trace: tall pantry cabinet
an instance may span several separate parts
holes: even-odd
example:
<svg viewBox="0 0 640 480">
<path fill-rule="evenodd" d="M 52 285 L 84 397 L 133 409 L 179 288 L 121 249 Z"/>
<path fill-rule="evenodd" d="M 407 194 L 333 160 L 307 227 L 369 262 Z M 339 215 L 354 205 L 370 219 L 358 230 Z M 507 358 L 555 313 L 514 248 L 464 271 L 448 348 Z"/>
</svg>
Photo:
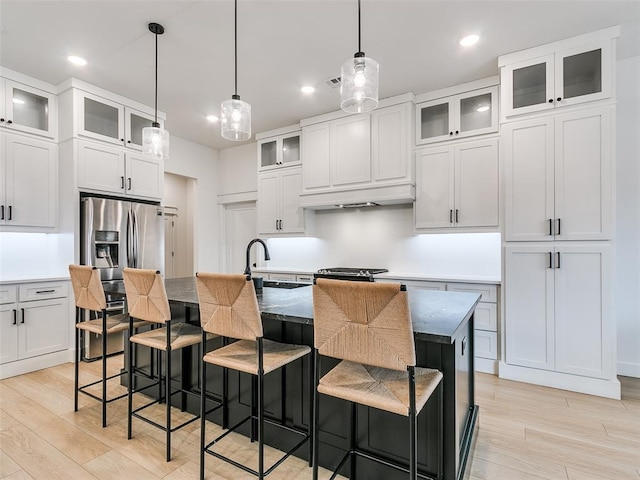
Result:
<svg viewBox="0 0 640 480">
<path fill-rule="evenodd" d="M 619 35 L 619 27 L 612 28 L 499 57 L 502 91 L 502 157 L 504 164 L 504 212 L 503 277 L 504 299 L 504 356 L 499 367 L 500 377 L 620 399 L 620 385 L 616 377 L 615 346 L 616 339 L 612 303 L 612 261 L 615 135 L 615 40 Z"/>
</svg>

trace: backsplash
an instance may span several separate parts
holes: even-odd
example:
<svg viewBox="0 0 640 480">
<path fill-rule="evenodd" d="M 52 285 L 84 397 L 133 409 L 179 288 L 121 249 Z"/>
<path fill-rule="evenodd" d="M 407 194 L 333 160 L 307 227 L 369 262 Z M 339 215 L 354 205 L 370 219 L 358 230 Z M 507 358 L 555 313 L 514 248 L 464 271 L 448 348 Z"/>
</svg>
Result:
<svg viewBox="0 0 640 480">
<path fill-rule="evenodd" d="M 267 240 L 272 260 L 262 265 L 272 268 L 291 268 L 314 271 L 322 267 L 348 266 L 353 267 L 386 268 L 392 272 L 412 274 L 424 274 L 438 276 L 462 276 L 501 278 L 501 238 L 499 233 L 437 234 L 413 235 L 413 212 L 410 204 L 354 210 L 329 210 L 316 212 L 316 236 L 307 238 L 275 238 Z"/>
<path fill-rule="evenodd" d="M 69 277 L 68 265 L 74 261 L 73 254 L 73 234 L 20 233 L 3 232 L 0 235 L 0 280 L 4 281 L 43 277 Z"/>
</svg>

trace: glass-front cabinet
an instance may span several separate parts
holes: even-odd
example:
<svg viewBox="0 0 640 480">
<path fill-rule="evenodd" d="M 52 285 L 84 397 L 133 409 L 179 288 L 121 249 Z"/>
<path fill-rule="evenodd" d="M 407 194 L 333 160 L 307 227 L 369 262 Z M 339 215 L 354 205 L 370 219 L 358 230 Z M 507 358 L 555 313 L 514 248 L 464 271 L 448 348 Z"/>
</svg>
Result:
<svg viewBox="0 0 640 480">
<path fill-rule="evenodd" d="M 611 51 L 610 44 L 604 43 L 596 45 L 584 46 L 503 66 L 502 71 L 502 80 L 504 87 L 503 105 L 505 117 L 529 113 L 585 102 L 603 99 L 611 96 Z"/>
<path fill-rule="evenodd" d="M 272 137 L 264 137 L 258 140 L 258 170 L 262 171 L 282 167 L 297 165 L 301 164 L 301 135 L 300 130 Z M 258 133 L 257 137 L 262 136 Z"/>
<path fill-rule="evenodd" d="M 498 131 L 498 88 L 495 86 L 421 103 L 416 106 L 416 144 L 420 145 L 453 139 L 494 132 Z"/>
<path fill-rule="evenodd" d="M 119 145 L 124 146 L 138 150 L 142 150 L 142 129 L 147 126 L 151 126 L 154 120 L 154 116 L 125 106 L 102 97 L 78 90 L 77 106 L 78 126 L 78 135 Z M 163 128 L 163 120 L 159 118 L 158 121 Z"/>
<path fill-rule="evenodd" d="M 2 90 L 2 103 L 0 103 L 0 126 L 10 129 L 55 139 L 57 134 L 57 107 L 56 96 L 42 90 L 7 79 L 0 79 L 0 83 Z"/>
</svg>

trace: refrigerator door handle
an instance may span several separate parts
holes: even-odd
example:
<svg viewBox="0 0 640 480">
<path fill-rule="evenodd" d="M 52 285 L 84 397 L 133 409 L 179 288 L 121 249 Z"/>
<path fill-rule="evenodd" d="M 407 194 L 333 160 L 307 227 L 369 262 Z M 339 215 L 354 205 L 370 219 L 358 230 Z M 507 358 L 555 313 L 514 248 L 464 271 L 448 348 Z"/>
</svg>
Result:
<svg viewBox="0 0 640 480">
<path fill-rule="evenodd" d="M 127 257 L 126 266 L 130 268 L 133 267 L 133 257 L 132 246 L 133 242 L 132 237 L 132 214 L 130 210 L 127 212 L 126 233 L 126 251 Z"/>
<path fill-rule="evenodd" d="M 136 213 L 133 211 L 131 212 L 133 229 L 132 234 L 132 244 L 133 260 L 133 264 L 134 268 L 139 268 L 138 261 L 138 250 L 139 242 L 138 221 L 137 223 Z"/>
<path fill-rule="evenodd" d="M 86 265 L 96 265 L 96 259 L 94 258 L 95 252 L 93 247 L 94 241 L 95 230 L 93 226 L 94 224 L 94 202 L 90 199 L 84 199 L 85 209 L 85 234 L 84 236 L 86 257 L 84 260 Z M 90 234 L 86 233 L 90 230 Z"/>
</svg>

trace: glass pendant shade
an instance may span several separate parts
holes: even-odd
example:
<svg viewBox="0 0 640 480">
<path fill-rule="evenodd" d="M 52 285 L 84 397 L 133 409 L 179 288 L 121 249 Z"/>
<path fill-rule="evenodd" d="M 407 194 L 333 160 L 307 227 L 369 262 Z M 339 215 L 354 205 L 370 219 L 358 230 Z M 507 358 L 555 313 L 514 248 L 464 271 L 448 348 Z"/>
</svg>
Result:
<svg viewBox="0 0 640 480">
<path fill-rule="evenodd" d="M 157 126 L 150 127 L 144 127 L 142 131 L 142 145 L 143 153 L 159 160 L 165 160 L 169 158 L 169 132 Z"/>
<path fill-rule="evenodd" d="M 341 109 L 349 113 L 362 113 L 370 111 L 376 108 L 378 103 L 379 66 L 378 62 L 359 53 L 353 58 L 346 61 L 343 65 L 341 71 Z"/>
<path fill-rule="evenodd" d="M 221 134 L 223 138 L 235 141 L 243 141 L 251 138 L 251 105 L 246 102 L 242 101 L 238 95 L 233 95 L 232 99 L 222 102 L 221 107 Z"/>
</svg>

